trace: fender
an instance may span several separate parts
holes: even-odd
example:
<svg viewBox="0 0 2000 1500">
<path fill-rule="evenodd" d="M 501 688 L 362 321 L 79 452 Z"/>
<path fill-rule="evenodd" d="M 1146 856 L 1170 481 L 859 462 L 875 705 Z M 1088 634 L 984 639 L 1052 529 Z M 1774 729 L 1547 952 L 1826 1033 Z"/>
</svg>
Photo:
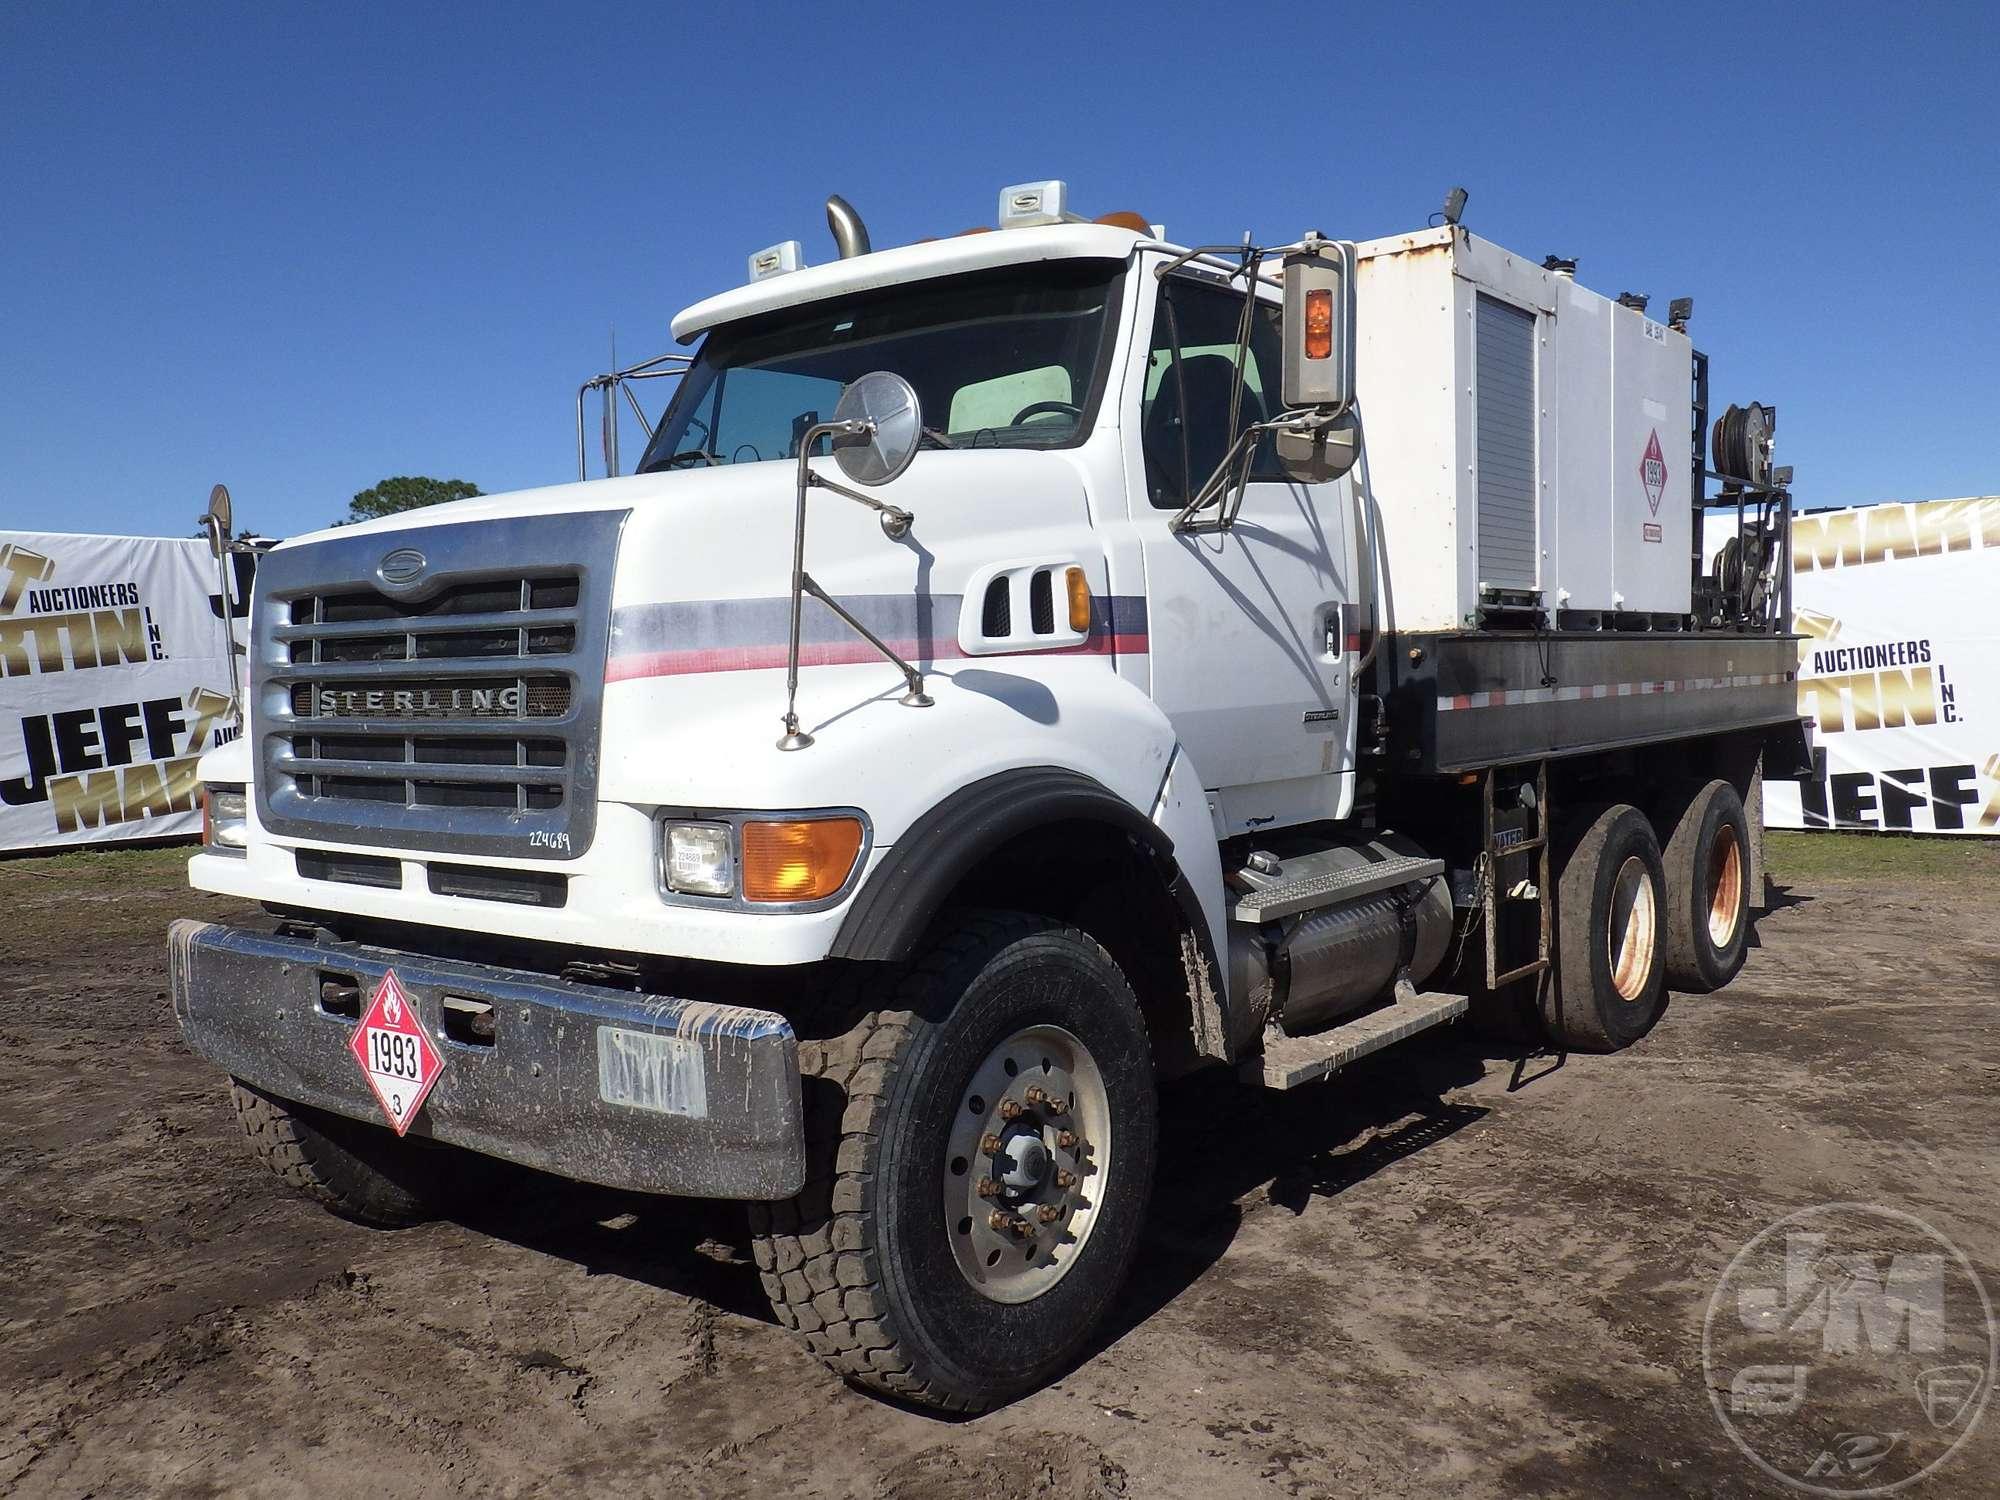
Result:
<svg viewBox="0 0 2000 1500">
<path fill-rule="evenodd" d="M 251 755 L 251 737 L 245 733 L 236 739 L 214 747 L 203 753 L 197 762 L 196 773 L 199 780 L 205 783 L 217 782 L 247 784 L 253 779 L 254 761 Z"/>
<path fill-rule="evenodd" d="M 829 957 L 899 962 L 907 958 L 952 890 L 981 860 L 1017 836 L 1053 822 L 1082 820 L 1111 825 L 1151 851 L 1179 902 L 1207 947 L 1207 928 L 1173 858 L 1173 840 L 1142 812 L 1090 777 L 1056 767 L 1029 767 L 1002 772 L 964 786 L 913 822 L 857 893 L 830 950 Z"/>
</svg>

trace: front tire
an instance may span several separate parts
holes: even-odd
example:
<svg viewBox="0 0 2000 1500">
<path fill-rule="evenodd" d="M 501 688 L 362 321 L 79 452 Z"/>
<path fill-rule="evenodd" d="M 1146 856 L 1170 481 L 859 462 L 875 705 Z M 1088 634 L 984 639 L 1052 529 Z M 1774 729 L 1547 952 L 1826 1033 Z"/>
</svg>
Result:
<svg viewBox="0 0 2000 1500">
<path fill-rule="evenodd" d="M 888 1006 L 851 1016 L 837 1035 L 800 1044 L 807 1122 L 808 1183 L 793 1201 L 752 1208 L 753 1251 L 777 1317 L 840 1375 L 888 1394 L 954 1411 L 979 1411 L 1037 1388 L 1067 1367 L 1119 1289 L 1132 1259 L 1154 1172 L 1156 1113 L 1150 1045 L 1137 1001 L 1118 966 L 1090 936 L 1039 916 L 971 912 L 949 922 L 903 975 Z"/>
<path fill-rule="evenodd" d="M 424 1140 L 399 1139 L 389 1130 L 280 1099 L 232 1077 L 230 1085 L 235 1112 L 253 1153 L 292 1189 L 346 1219 L 376 1227 L 403 1227 L 429 1219 L 441 1186 L 441 1149 Z"/>
<path fill-rule="evenodd" d="M 1635 808 L 1621 803 L 1592 815 L 1570 844 L 1557 881 L 1557 971 L 1542 989 L 1543 1018 L 1552 1040 L 1579 1051 L 1610 1052 L 1626 1048 L 1644 1037 L 1659 1020 L 1667 1001 L 1664 957 L 1665 879 L 1660 848 L 1649 820 Z"/>
</svg>

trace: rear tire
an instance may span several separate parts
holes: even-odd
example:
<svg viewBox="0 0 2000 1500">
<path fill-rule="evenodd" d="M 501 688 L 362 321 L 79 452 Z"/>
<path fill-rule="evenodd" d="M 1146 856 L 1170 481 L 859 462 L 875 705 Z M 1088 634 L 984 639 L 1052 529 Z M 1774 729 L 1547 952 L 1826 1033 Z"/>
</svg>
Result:
<svg viewBox="0 0 2000 1500">
<path fill-rule="evenodd" d="M 1551 1039 L 1578 1051 L 1611 1052 L 1628 1047 L 1646 1035 L 1659 1020 L 1667 1000 L 1663 943 L 1665 878 L 1658 841 L 1649 820 L 1633 806 L 1611 805 L 1576 826 L 1557 880 L 1557 967 L 1541 993 L 1543 1018 Z"/>
<path fill-rule="evenodd" d="M 1066 1369 L 1119 1289 L 1132 1259 L 1152 1180 L 1157 1119 L 1149 1041 L 1137 1000 L 1113 959 L 1086 934 L 1035 915 L 966 912 L 945 924 L 876 1008 L 833 1019 L 839 1034 L 800 1044 L 807 1126 L 807 1185 L 793 1201 L 751 1207 L 754 1254 L 773 1309 L 833 1370 L 854 1382 L 900 1398 L 955 1411 L 980 1411 L 1034 1389 Z"/>
<path fill-rule="evenodd" d="M 236 1114 L 253 1152 L 291 1188 L 343 1218 L 377 1227 L 401 1227 L 428 1220 L 441 1183 L 442 1151 L 427 1141 L 397 1138 L 390 1130 L 279 1099 L 232 1077 L 231 1090 Z"/>
<path fill-rule="evenodd" d="M 1659 825 L 1664 837 L 1666 973 L 1671 987 L 1684 992 L 1705 993 L 1722 988 L 1741 970 L 1747 956 L 1750 901 L 1750 843 L 1746 811 L 1732 784 L 1720 779 L 1684 788 L 1670 801 Z"/>
</svg>

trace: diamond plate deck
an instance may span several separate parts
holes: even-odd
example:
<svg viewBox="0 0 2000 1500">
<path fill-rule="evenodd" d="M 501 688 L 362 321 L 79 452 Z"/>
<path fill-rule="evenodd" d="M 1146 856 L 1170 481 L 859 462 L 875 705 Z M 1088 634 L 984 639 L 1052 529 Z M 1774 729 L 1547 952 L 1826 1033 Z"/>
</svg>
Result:
<svg viewBox="0 0 2000 1500">
<path fill-rule="evenodd" d="M 1256 924 L 1274 920 L 1414 881 L 1441 875 L 1445 868 L 1443 860 L 1414 856 L 1396 856 L 1382 861 L 1284 883 L 1239 896 L 1234 909 L 1235 920 Z"/>
</svg>

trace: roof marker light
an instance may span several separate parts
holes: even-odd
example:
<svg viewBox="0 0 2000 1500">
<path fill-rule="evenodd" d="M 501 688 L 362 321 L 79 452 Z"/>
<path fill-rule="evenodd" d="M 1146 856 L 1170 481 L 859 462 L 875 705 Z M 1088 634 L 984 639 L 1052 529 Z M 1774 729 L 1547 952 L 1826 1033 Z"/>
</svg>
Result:
<svg viewBox="0 0 2000 1500">
<path fill-rule="evenodd" d="M 788 240 L 755 252 L 748 259 L 749 280 L 753 282 L 805 268 L 802 244 L 796 240 Z"/>
<path fill-rule="evenodd" d="M 1000 194 L 998 226 L 1003 229 L 1081 222 L 1080 216 L 1070 213 L 1067 207 L 1067 184 L 1060 179 L 1007 186 Z"/>
</svg>

